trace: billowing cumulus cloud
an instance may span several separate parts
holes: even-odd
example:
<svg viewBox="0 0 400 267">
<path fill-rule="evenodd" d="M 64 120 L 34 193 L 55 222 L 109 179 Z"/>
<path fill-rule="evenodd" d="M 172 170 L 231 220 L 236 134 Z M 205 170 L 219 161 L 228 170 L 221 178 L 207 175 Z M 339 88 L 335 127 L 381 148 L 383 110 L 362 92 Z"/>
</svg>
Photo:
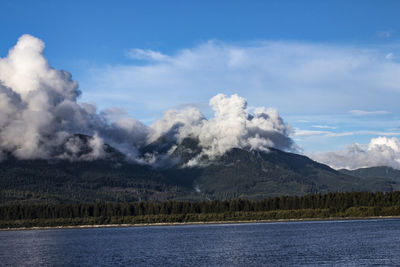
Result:
<svg viewBox="0 0 400 267">
<path fill-rule="evenodd" d="M 89 149 L 86 155 L 81 155 L 79 159 L 89 160 L 103 157 L 104 140 L 117 147 L 126 147 L 129 143 L 131 147 L 130 151 L 134 151 L 134 144 L 141 135 L 140 131 L 145 131 L 139 122 L 132 119 L 128 121 L 116 121 L 110 125 L 105 117 L 98 114 L 95 106 L 88 104 L 78 104 L 77 99 L 80 93 L 77 84 L 68 72 L 52 68 L 43 55 L 44 44 L 41 40 L 29 35 L 23 35 L 5 58 L 0 58 L 0 149 L 3 155 L 8 152 L 21 159 L 42 158 L 65 158 L 66 154 L 59 151 L 59 147 L 65 144 L 72 156 L 79 147 L 79 141 L 71 139 L 72 134 L 80 133 L 94 136 L 88 141 Z M 78 159 L 73 156 L 70 159 Z"/>
<path fill-rule="evenodd" d="M 0 143 L 1 159 L 10 154 L 21 159 L 45 158 L 44 159 L 54 158 L 74 160 L 93 160 L 107 157 L 106 144 L 113 146 L 130 158 L 143 162 L 153 162 L 138 154 L 138 150 L 160 139 L 166 142 L 172 142 L 177 145 L 188 136 L 197 140 L 203 152 L 198 156 L 216 157 L 235 147 L 253 150 L 267 151 L 271 147 L 283 149 L 292 149 L 293 143 L 289 137 L 290 127 L 284 123 L 276 110 L 272 109 L 258 108 L 252 113 L 248 112 L 246 100 L 238 95 L 227 96 L 222 94 L 217 95 L 210 100 L 210 105 L 214 111 L 214 116 L 207 120 L 196 107 L 189 107 L 167 110 L 162 117 L 149 126 L 144 125 L 117 108 L 109 109 L 99 112 L 94 105 L 76 102 L 80 92 L 76 83 L 68 72 L 52 68 L 43 55 L 44 43 L 31 35 L 23 35 L 5 58 L 0 58 Z M 235 51 L 236 61 L 240 59 L 240 51 Z M 162 155 L 155 154 L 152 156 L 170 156 L 166 153 Z M 196 164 L 199 159 L 193 159 L 192 164 Z M 142 50 L 136 53 L 145 54 Z M 82 134 L 90 136 L 86 139 Z"/>
<path fill-rule="evenodd" d="M 215 117 L 203 122 L 199 127 L 195 128 L 194 136 L 198 136 L 201 145 L 204 149 L 205 153 L 211 156 L 221 155 L 230 149 L 235 147 L 267 151 L 269 147 L 274 147 L 282 149 L 290 149 L 292 146 L 292 141 L 288 136 L 290 132 L 290 128 L 283 121 L 276 110 L 272 109 L 257 108 L 253 115 L 246 109 L 247 103 L 245 99 L 236 95 L 228 96 L 220 94 L 210 99 L 210 104 L 215 113 Z"/>
<path fill-rule="evenodd" d="M 153 123 L 150 127 L 150 133 L 148 138 L 148 142 L 151 143 L 155 141 L 159 138 L 163 136 L 170 140 L 182 141 L 185 137 L 189 137 L 193 131 L 193 127 L 195 127 L 202 123 L 206 119 L 197 108 L 188 106 L 181 109 L 171 109 L 164 112 L 164 116 Z"/>
<path fill-rule="evenodd" d="M 196 108 L 185 108 L 181 110 L 170 110 L 166 112 L 163 117 L 150 126 L 152 141 L 167 133 L 178 141 L 178 143 L 186 137 L 190 137 L 199 141 L 202 151 L 198 156 L 190 161 L 187 165 L 194 165 L 199 163 L 199 159 L 205 156 L 212 159 L 223 154 L 233 148 L 238 148 L 268 152 L 268 148 L 272 147 L 287 150 L 293 150 L 293 141 L 289 136 L 291 129 L 283 120 L 275 109 L 256 108 L 254 112 L 250 113 L 247 108 L 247 103 L 245 99 L 237 95 L 227 96 L 223 94 L 219 94 L 210 99 L 209 103 L 214 111 L 214 116 L 207 120 Z"/>
<path fill-rule="evenodd" d="M 355 143 L 340 151 L 309 155 L 314 159 L 337 169 L 343 168 L 350 169 L 355 169 L 364 167 L 383 166 L 389 166 L 400 170 L 400 140 L 395 137 L 389 138 L 385 137 L 372 138 L 369 144 L 363 145 Z"/>
</svg>

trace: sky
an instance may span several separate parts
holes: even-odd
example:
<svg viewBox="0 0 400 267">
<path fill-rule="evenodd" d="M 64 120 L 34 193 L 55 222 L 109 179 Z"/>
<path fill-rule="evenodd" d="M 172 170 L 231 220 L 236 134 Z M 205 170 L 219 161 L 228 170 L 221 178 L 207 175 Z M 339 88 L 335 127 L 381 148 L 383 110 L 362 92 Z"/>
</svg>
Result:
<svg viewBox="0 0 400 267">
<path fill-rule="evenodd" d="M 29 34 L 42 40 L 47 45 L 43 53 L 54 68 L 67 70 L 78 83 L 82 93 L 78 101 L 95 103 L 99 110 L 114 108 L 122 109 L 131 116 L 148 125 L 152 123 L 168 109 L 194 106 L 207 116 L 212 116 L 209 99 L 220 93 L 228 95 L 237 94 L 246 99 L 249 111 L 260 106 L 276 108 L 282 117 L 292 128 L 292 137 L 301 152 L 310 155 L 334 151 L 346 151 L 355 143 L 366 146 L 381 137 L 396 141 L 400 134 L 400 38 L 399 1 L 43 1 L 18 1 L 0 0 L 0 57 L 5 57 L 21 35 Z M 326 154 L 314 157 L 327 162 Z"/>
</svg>

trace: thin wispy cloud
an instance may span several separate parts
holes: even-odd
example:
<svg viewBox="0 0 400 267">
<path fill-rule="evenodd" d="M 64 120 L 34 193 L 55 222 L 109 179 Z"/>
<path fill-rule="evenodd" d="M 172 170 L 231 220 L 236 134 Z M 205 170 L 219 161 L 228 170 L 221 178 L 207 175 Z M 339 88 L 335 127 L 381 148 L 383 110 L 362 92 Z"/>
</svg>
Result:
<svg viewBox="0 0 400 267">
<path fill-rule="evenodd" d="M 324 130 L 311 130 L 301 129 L 295 128 L 294 131 L 293 136 L 314 136 L 333 137 L 337 137 L 355 135 L 368 135 L 389 136 L 400 136 L 400 132 L 389 132 L 381 131 L 365 130 L 353 131 L 335 132 Z"/>
<path fill-rule="evenodd" d="M 326 129 L 336 129 L 337 127 L 325 125 L 312 125 L 313 128 Z"/>
<path fill-rule="evenodd" d="M 393 30 L 384 30 L 382 31 L 378 31 L 377 35 L 381 38 L 388 38 L 392 37 L 392 36 L 395 31 Z"/>
<path fill-rule="evenodd" d="M 296 127 L 293 135 L 297 137 L 298 136 L 313 136 L 332 137 L 337 137 L 354 135 L 359 134 L 370 134 L 374 132 L 372 131 L 364 131 L 344 132 L 336 132 L 320 130 L 302 130 L 297 128 Z"/>
<path fill-rule="evenodd" d="M 300 136 L 307 136 L 324 135 L 329 133 L 331 133 L 327 131 L 313 130 L 304 130 L 296 128 L 293 134 L 293 135 L 297 137 Z"/>
<path fill-rule="evenodd" d="M 351 110 L 348 112 L 354 115 L 359 116 L 376 115 L 384 115 L 391 114 L 391 112 L 384 110 L 369 111 L 363 110 Z"/>
<path fill-rule="evenodd" d="M 394 54 L 392 53 L 388 53 L 385 57 L 386 59 L 391 60 L 395 58 Z"/>
<path fill-rule="evenodd" d="M 118 97 L 119 106 L 128 109 L 131 115 L 139 119 L 160 117 L 164 110 L 177 107 L 185 103 L 205 103 L 199 110 L 208 117 L 212 116 L 212 110 L 207 106 L 208 101 L 216 92 L 231 95 L 236 93 L 246 98 L 253 106 L 268 106 L 278 109 L 290 125 L 300 129 L 293 136 L 304 136 L 298 145 L 304 147 L 308 151 L 316 151 L 330 150 L 350 142 L 355 142 L 360 135 L 375 137 L 379 131 L 388 136 L 382 129 L 394 128 L 396 116 L 400 111 L 398 101 L 400 94 L 400 63 L 385 57 L 390 53 L 396 54 L 396 46 L 386 44 L 381 46 L 333 45 L 309 42 L 281 41 L 263 41 L 235 44 L 215 40 L 167 53 L 144 48 L 131 50 L 133 62 L 116 65 L 99 66 L 88 69 L 80 83 L 84 89 L 81 101 L 94 101 L 102 110 L 112 104 L 111 99 Z M 146 119 L 146 125 L 153 122 Z"/>
<path fill-rule="evenodd" d="M 132 49 L 127 52 L 127 56 L 132 59 L 144 60 L 155 61 L 164 61 L 169 60 L 169 57 L 168 56 L 163 54 L 160 52 L 147 49 L 146 50 L 140 49 Z"/>
<path fill-rule="evenodd" d="M 151 110 L 163 110 L 187 102 L 205 102 L 217 92 L 228 94 L 237 93 L 244 96 L 257 106 L 268 104 L 287 113 L 312 113 L 324 111 L 326 113 L 348 112 L 357 103 L 359 110 L 352 113 L 357 114 L 369 114 L 368 109 L 378 110 L 378 114 L 388 114 L 382 110 L 381 103 L 385 103 L 385 109 L 400 110 L 395 97 L 400 97 L 400 64 L 394 61 L 388 61 L 385 57 L 389 52 L 386 47 L 376 48 L 311 43 L 266 41 L 237 45 L 216 41 L 209 41 L 194 47 L 179 50 L 170 54 L 143 49 L 135 49 L 129 52 L 132 58 L 146 60 L 147 64 L 134 63 L 130 64 L 101 66 L 89 69 L 82 83 L 85 89 L 83 97 L 90 96 L 90 100 L 103 106 L 109 103 L 107 96 L 120 95 Z"/>
</svg>

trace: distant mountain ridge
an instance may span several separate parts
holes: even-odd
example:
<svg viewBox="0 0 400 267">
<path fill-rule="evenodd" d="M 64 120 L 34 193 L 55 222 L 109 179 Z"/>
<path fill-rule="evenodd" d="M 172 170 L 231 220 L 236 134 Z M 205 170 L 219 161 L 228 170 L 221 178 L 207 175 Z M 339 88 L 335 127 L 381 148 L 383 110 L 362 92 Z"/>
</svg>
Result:
<svg viewBox="0 0 400 267">
<path fill-rule="evenodd" d="M 312 193 L 320 193 L 350 191 L 388 191 L 393 190 L 388 179 L 363 179 L 341 173 L 323 164 L 314 161 L 304 156 L 292 153 L 285 152 L 275 149 L 270 149 L 269 153 L 254 151 L 249 151 L 234 148 L 205 166 L 172 170 L 166 171 L 166 176 L 175 178 L 180 177 L 182 181 L 191 177 L 197 189 L 207 197 L 221 199 L 243 197 L 258 199 L 268 196 L 291 195 L 302 195 Z"/>
<path fill-rule="evenodd" d="M 341 169 L 337 171 L 339 171 L 343 173 L 362 178 L 366 178 L 379 177 L 392 179 L 400 182 L 400 170 L 393 169 L 392 167 L 382 166 L 376 166 L 378 167 L 373 167 L 361 168 L 353 170 Z"/>
<path fill-rule="evenodd" d="M 378 166 L 376 167 L 361 168 L 354 170 L 350 170 L 344 169 L 338 170 L 341 172 L 345 174 L 366 179 L 364 178 L 373 179 L 387 179 L 391 181 L 394 190 L 400 190 L 400 170 L 397 170 L 391 167 L 385 166 Z"/>
<path fill-rule="evenodd" d="M 167 144 L 160 139 L 140 150 L 142 155 L 155 153 L 159 155 L 168 154 L 171 160 L 159 168 L 155 168 L 124 159 L 123 155 L 110 146 L 105 144 L 106 155 L 103 159 L 90 161 L 48 160 L 17 160 L 11 157 L 0 163 L 0 204 L 21 203 L 44 203 L 99 202 L 110 201 L 114 202 L 139 201 L 162 201 L 170 199 L 181 200 L 192 200 L 246 198 L 261 199 L 269 196 L 292 195 L 303 195 L 313 193 L 319 193 L 353 191 L 390 191 L 396 188 L 395 178 L 400 171 L 387 169 L 387 175 L 362 175 L 363 171 L 358 172 L 343 170 L 337 171 L 326 165 L 314 161 L 304 156 L 271 148 L 269 152 L 252 151 L 236 148 L 231 149 L 223 155 L 212 159 L 203 156 L 201 165 L 185 168 L 187 162 L 200 155 L 201 149 L 197 140 L 190 138 L 186 138 L 178 144 L 171 142 Z M 82 135 L 76 135 L 85 145 L 90 137 Z M 378 168 L 376 173 L 384 171 Z"/>
</svg>

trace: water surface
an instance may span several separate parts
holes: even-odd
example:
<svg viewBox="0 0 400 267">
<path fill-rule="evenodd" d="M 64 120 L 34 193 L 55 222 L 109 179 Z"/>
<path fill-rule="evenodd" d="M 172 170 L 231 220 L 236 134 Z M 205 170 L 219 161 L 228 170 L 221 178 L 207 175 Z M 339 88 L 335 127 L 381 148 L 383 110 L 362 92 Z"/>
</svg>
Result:
<svg viewBox="0 0 400 267">
<path fill-rule="evenodd" d="M 375 265 L 400 265 L 400 219 L 384 219 L 380 220 L 332 221 L 262 223 L 250 224 L 200 225 L 104 228 L 13 231 L 0 231 L 0 266 L 6 266 L 264 266 L 269 265 L 288 266 L 337 265 L 352 266 Z"/>
</svg>

